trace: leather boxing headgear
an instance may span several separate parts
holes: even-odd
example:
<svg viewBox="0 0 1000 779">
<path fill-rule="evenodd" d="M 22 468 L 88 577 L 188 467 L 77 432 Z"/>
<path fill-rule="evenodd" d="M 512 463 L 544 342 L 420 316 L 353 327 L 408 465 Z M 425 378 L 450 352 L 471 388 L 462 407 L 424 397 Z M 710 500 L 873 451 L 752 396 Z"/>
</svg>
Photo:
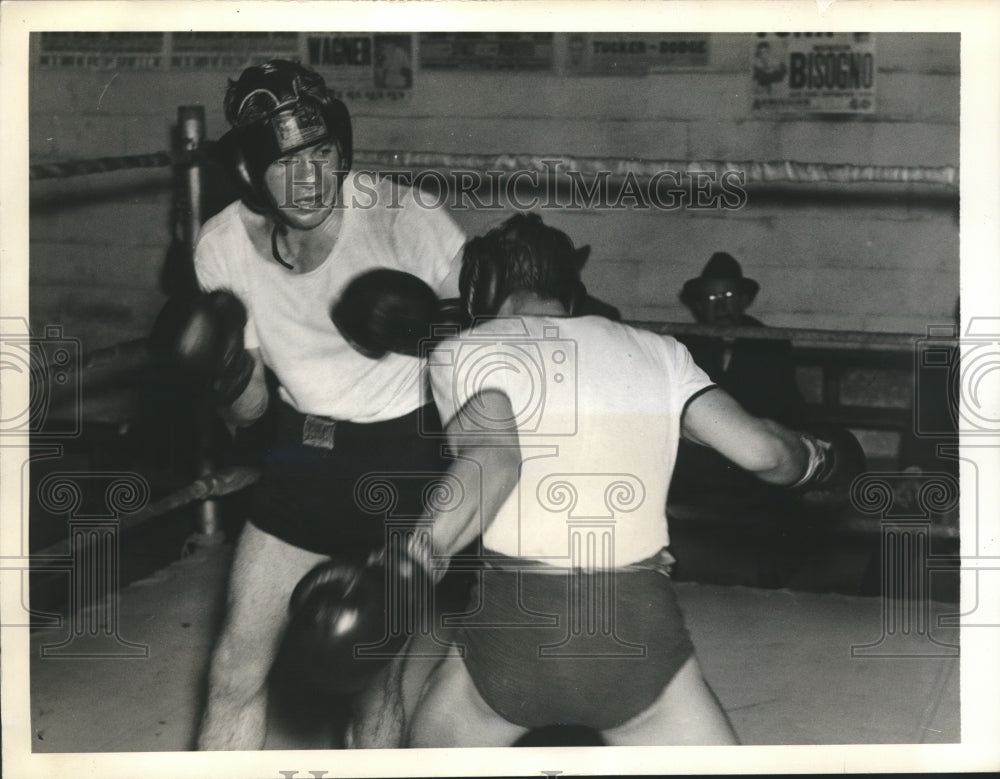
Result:
<svg viewBox="0 0 1000 779">
<path fill-rule="evenodd" d="M 542 297 L 559 300 L 571 314 L 582 293 L 580 270 L 588 252 L 587 248 L 577 250 L 567 235 L 561 231 L 545 225 L 537 214 L 517 214 L 483 236 L 472 239 L 465 245 L 459 282 L 463 312 L 470 320 L 478 317 L 495 316 L 506 299 L 515 292 L 533 292 Z"/>
<path fill-rule="evenodd" d="M 338 178 L 339 184 L 351 166 L 353 151 L 352 125 L 347 107 L 330 92 L 321 76 L 300 64 L 284 60 L 271 61 L 245 69 L 238 80 L 229 84 L 224 103 L 225 116 L 233 128 L 218 141 L 223 162 L 235 176 L 244 202 L 254 211 L 281 216 L 264 182 L 264 175 L 270 165 L 281 158 L 322 142 L 335 142 L 340 154 L 342 173 Z"/>
</svg>

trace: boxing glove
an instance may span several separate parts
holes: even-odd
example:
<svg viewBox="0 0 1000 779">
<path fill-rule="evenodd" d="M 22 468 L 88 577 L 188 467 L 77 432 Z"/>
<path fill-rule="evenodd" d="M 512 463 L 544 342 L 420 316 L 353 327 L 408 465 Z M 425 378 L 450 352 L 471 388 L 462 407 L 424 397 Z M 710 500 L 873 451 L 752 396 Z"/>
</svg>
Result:
<svg viewBox="0 0 1000 779">
<path fill-rule="evenodd" d="M 290 599 L 290 620 L 284 643 L 303 674 L 319 688 L 328 693 L 341 694 L 357 692 L 365 686 L 373 674 L 401 650 L 412 632 L 402 628 L 414 624 L 422 609 L 430 609 L 431 583 L 420 566 L 405 564 L 388 569 L 383 555 L 377 553 L 365 561 L 346 555 L 338 555 L 312 569 L 297 584 Z"/>
<path fill-rule="evenodd" d="M 220 290 L 190 298 L 168 301 L 155 322 L 150 342 L 153 352 L 179 371 L 200 389 L 208 390 L 221 404 L 230 404 L 240 396 L 249 384 L 254 370 L 254 360 L 244 347 L 243 333 L 247 320 L 246 310 L 237 297 L 228 291 Z"/>
<path fill-rule="evenodd" d="M 865 471 L 867 466 L 866 459 L 863 449 L 853 434 L 845 428 L 834 426 L 814 427 L 812 432 L 801 433 L 800 437 L 809 452 L 809 459 L 805 473 L 797 482 L 791 485 L 792 489 L 804 492 L 837 490 L 850 484 L 854 478 Z"/>
<path fill-rule="evenodd" d="M 458 323 L 459 306 L 453 301 L 440 301 L 434 291 L 421 279 L 410 273 L 384 268 L 377 268 L 361 274 L 350 281 L 331 311 L 331 319 L 344 339 L 358 352 L 372 359 L 379 359 L 390 353 L 419 356 L 421 344 L 434 336 L 436 324 Z"/>
</svg>

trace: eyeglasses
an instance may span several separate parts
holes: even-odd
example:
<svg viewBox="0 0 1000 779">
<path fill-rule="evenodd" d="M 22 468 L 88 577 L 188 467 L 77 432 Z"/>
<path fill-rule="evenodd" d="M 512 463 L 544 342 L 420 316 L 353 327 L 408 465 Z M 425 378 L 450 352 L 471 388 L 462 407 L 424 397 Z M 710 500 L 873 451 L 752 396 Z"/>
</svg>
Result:
<svg viewBox="0 0 1000 779">
<path fill-rule="evenodd" d="M 720 293 L 709 293 L 703 296 L 707 302 L 715 302 L 734 298 L 736 295 L 735 291 L 728 290 Z"/>
</svg>

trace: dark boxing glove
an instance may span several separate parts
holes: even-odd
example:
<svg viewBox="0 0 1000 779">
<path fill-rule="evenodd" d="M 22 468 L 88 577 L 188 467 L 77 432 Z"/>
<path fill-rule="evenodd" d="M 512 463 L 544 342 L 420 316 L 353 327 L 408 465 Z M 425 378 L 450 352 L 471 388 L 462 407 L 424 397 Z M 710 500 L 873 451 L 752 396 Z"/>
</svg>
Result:
<svg viewBox="0 0 1000 779">
<path fill-rule="evenodd" d="M 432 337 L 436 325 L 451 323 L 458 324 L 459 307 L 454 300 L 441 301 L 427 283 L 411 273 L 384 268 L 379 268 L 362 273 L 350 281 L 331 311 L 331 319 L 343 337 L 360 353 L 373 359 L 380 359 L 390 352 L 413 356 L 420 355 L 420 343 Z"/>
<path fill-rule="evenodd" d="M 228 404 L 236 400 L 250 383 L 254 368 L 254 360 L 244 347 L 243 333 L 247 320 L 246 310 L 237 297 L 229 292 L 220 290 L 186 299 L 169 301 L 156 320 L 150 340 L 151 348 L 155 354 L 180 371 L 195 385 L 212 393 L 218 402 Z"/>
<path fill-rule="evenodd" d="M 854 478 L 865 471 L 867 466 L 866 459 L 863 449 L 853 434 L 845 428 L 830 426 L 799 434 L 810 454 L 805 474 L 790 488 L 803 492 L 836 490 L 849 485 Z"/>
<path fill-rule="evenodd" d="M 374 555 L 364 562 L 346 555 L 339 555 L 317 566 L 304 576 L 294 589 L 290 601 L 290 621 L 286 638 L 286 646 L 303 674 L 319 688 L 328 693 L 354 693 L 364 688 L 375 673 L 403 648 L 411 632 L 400 627 L 417 624 L 420 609 L 430 607 L 431 582 L 420 566 L 410 564 L 396 565 L 391 583 L 383 555 Z"/>
</svg>

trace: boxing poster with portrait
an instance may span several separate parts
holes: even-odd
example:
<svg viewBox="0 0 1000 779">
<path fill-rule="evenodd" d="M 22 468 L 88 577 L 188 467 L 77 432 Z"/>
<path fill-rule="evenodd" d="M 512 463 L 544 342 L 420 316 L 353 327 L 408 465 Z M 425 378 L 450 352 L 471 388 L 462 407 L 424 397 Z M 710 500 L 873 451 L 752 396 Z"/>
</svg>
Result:
<svg viewBox="0 0 1000 779">
<path fill-rule="evenodd" d="M 771 113 L 800 114 L 872 114 L 876 108 L 876 79 L 877 65 L 874 33 L 825 33 L 758 33 L 751 37 L 751 111 L 756 114 Z"/>
<path fill-rule="evenodd" d="M 414 36 L 404 33 L 333 33 L 303 34 L 303 64 L 322 74 L 337 97 L 350 103 L 362 101 L 370 103 L 409 103 L 413 85 Z"/>
</svg>

